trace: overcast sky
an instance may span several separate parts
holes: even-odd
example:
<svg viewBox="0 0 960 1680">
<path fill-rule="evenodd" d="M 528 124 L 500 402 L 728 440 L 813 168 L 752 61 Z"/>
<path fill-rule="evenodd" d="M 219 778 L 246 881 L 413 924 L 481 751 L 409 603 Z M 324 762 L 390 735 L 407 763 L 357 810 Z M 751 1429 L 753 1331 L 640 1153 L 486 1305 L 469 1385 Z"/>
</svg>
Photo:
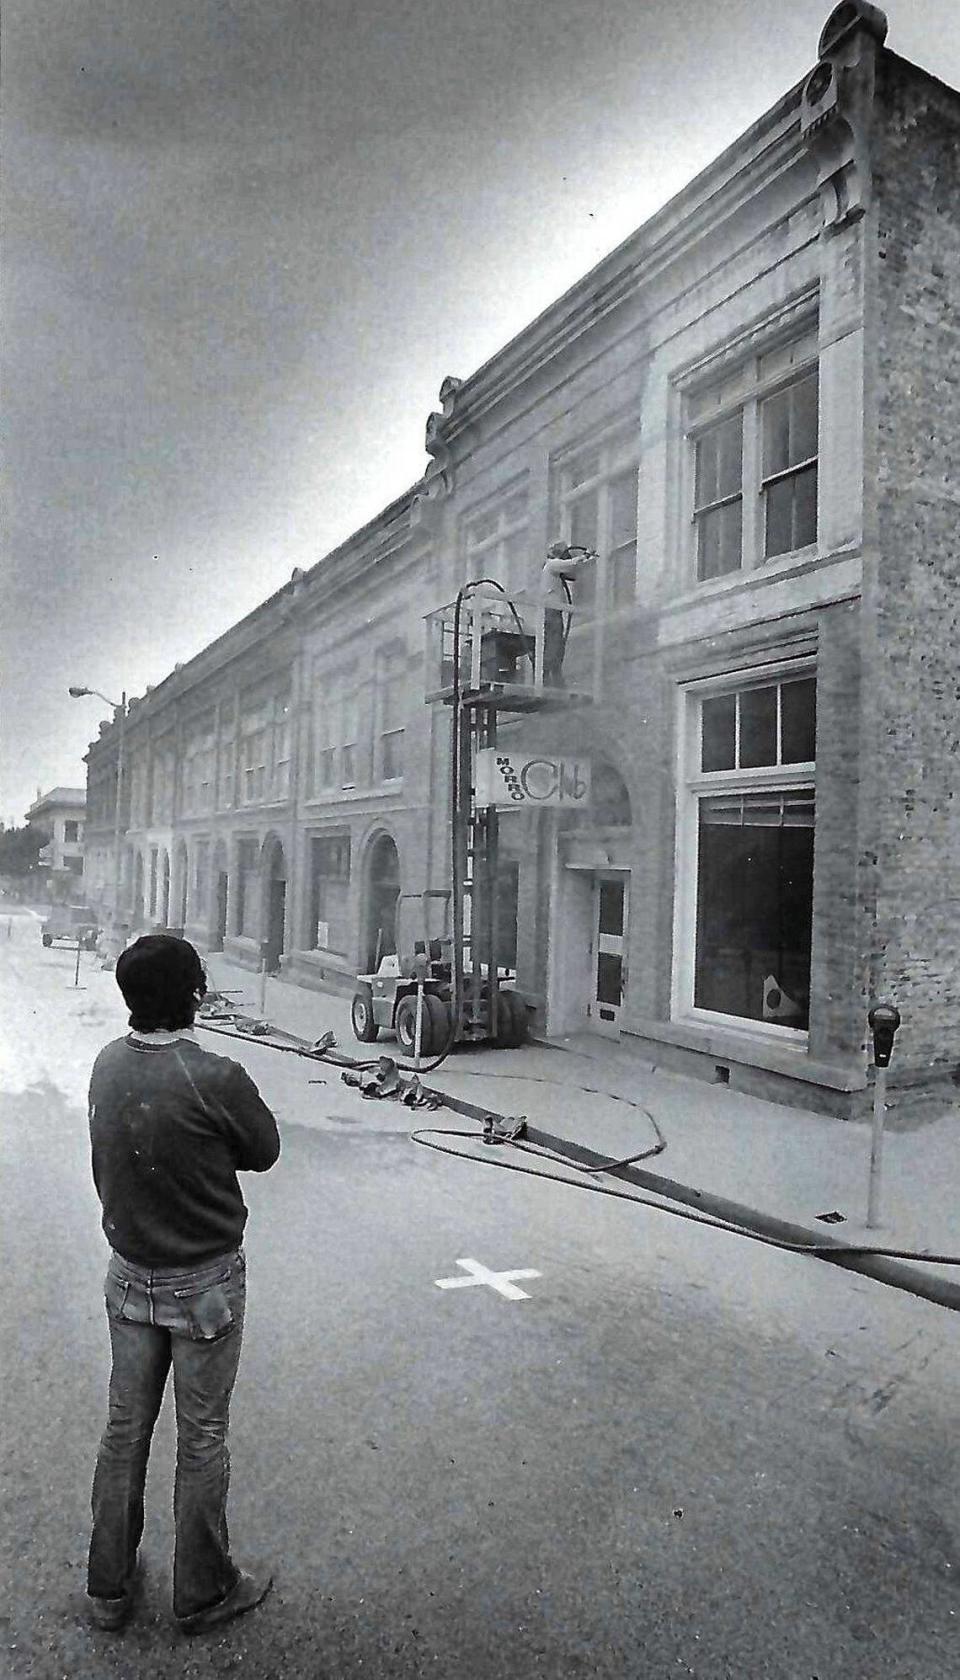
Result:
<svg viewBox="0 0 960 1680">
<path fill-rule="evenodd" d="M 140 694 L 364 522 L 423 473 L 423 427 L 445 374 L 468 375 L 668 198 L 810 68 L 829 5 L 812 0 L 237 0 L 3 0 L 2 34 L 4 519 L 0 819 L 20 822 L 39 785 L 84 784 L 83 754 L 106 710 L 96 700 L 69 700 L 68 683 Z M 958 0 L 890 0 L 890 47 L 960 86 Z"/>
</svg>

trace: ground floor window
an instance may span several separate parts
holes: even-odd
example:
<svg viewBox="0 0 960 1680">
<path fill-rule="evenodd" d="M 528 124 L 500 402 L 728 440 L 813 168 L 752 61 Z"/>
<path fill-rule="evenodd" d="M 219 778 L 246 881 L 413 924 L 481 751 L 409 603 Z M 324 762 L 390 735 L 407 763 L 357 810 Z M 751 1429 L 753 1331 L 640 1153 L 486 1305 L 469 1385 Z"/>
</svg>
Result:
<svg viewBox="0 0 960 1680">
<path fill-rule="evenodd" d="M 496 907 L 497 966 L 515 970 L 517 962 L 518 900 L 519 864 L 512 860 L 502 860 L 497 870 L 495 895 Z M 477 880 L 474 898 L 475 937 L 481 941 L 487 914 L 487 896 L 482 878 Z"/>
<path fill-rule="evenodd" d="M 208 908 L 209 842 L 200 841 L 196 843 L 194 858 L 194 886 L 192 910 L 195 915 L 203 915 Z"/>
<path fill-rule="evenodd" d="M 699 800 L 696 938 L 694 984 L 694 1007 L 756 1021 L 769 1020 L 804 1031 L 808 1026 L 812 913 L 814 798 L 812 791 L 709 796 Z"/>
<path fill-rule="evenodd" d="M 346 955 L 350 946 L 349 928 L 350 836 L 314 836 L 310 843 L 310 883 L 307 938 L 308 949 L 331 950 Z"/>
<path fill-rule="evenodd" d="M 683 692 L 677 900 L 675 1008 L 679 1014 L 702 1012 L 786 1035 L 805 1033 L 809 1027 L 815 821 L 816 679 L 810 668 L 792 664 L 733 679 L 712 678 Z"/>
<path fill-rule="evenodd" d="M 257 841 L 252 839 L 238 841 L 234 931 L 239 936 L 253 938 L 258 937 L 257 890 L 259 878 Z"/>
</svg>

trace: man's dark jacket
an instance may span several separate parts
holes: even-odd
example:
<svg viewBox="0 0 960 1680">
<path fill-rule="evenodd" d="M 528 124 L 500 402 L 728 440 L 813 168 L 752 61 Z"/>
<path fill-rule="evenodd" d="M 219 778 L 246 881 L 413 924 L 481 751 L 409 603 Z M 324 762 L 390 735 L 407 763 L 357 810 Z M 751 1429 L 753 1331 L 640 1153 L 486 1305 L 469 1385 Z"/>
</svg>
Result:
<svg viewBox="0 0 960 1680">
<path fill-rule="evenodd" d="M 131 1035 L 107 1044 L 96 1059 L 90 1082 L 89 1115 L 94 1179 L 103 1210 L 102 1226 L 110 1246 L 124 1258 L 145 1266 L 190 1269 L 239 1247 L 248 1215 L 236 1171 L 265 1171 L 278 1160 L 280 1142 L 275 1119 L 242 1066 L 206 1050 L 189 1037 L 156 1041 Z"/>
</svg>

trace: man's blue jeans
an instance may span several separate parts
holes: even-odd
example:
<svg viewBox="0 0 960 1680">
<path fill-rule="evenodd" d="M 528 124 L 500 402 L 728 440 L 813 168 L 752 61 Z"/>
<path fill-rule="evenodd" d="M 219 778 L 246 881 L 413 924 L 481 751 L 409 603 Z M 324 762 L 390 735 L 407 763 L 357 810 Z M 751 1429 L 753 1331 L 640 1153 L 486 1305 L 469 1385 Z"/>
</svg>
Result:
<svg viewBox="0 0 960 1680">
<path fill-rule="evenodd" d="M 226 1514 L 230 1462 L 227 1444 L 229 1406 L 240 1357 L 245 1301 L 245 1260 L 241 1249 L 191 1270 L 141 1267 L 113 1253 L 106 1273 L 105 1294 L 112 1350 L 108 1419 L 99 1450 L 92 1492 L 93 1523 L 89 1555 L 88 1593 L 105 1599 L 121 1598 L 135 1565 L 144 1522 L 144 1487 L 151 1439 L 169 1371 L 173 1367 L 177 1430 L 177 1451 L 174 1508 L 176 1537 L 173 1586 L 173 1612 L 181 1618 L 218 1602 L 232 1590 L 240 1574 L 230 1558 Z"/>
</svg>

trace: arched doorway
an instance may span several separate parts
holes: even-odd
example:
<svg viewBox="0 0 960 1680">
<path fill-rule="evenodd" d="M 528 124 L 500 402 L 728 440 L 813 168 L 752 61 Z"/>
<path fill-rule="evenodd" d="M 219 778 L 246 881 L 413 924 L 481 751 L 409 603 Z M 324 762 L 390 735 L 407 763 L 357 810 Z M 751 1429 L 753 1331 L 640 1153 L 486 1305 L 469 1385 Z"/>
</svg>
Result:
<svg viewBox="0 0 960 1680">
<path fill-rule="evenodd" d="M 214 854 L 211 873 L 212 893 L 212 917 L 210 931 L 210 949 L 217 952 L 223 949 L 227 926 L 228 892 L 228 870 L 226 846 L 222 840 L 217 843 Z"/>
<path fill-rule="evenodd" d="M 382 958 L 397 951 L 397 905 L 400 889 L 400 869 L 397 848 L 392 836 L 382 832 L 369 848 L 365 870 L 362 968 L 364 972 L 375 972 Z"/>
<path fill-rule="evenodd" d="M 262 860 L 262 873 L 265 897 L 264 912 L 260 927 L 265 927 L 266 965 L 268 972 L 275 973 L 279 971 L 285 946 L 286 882 L 286 865 L 282 842 L 276 837 L 265 842 Z"/>
</svg>

